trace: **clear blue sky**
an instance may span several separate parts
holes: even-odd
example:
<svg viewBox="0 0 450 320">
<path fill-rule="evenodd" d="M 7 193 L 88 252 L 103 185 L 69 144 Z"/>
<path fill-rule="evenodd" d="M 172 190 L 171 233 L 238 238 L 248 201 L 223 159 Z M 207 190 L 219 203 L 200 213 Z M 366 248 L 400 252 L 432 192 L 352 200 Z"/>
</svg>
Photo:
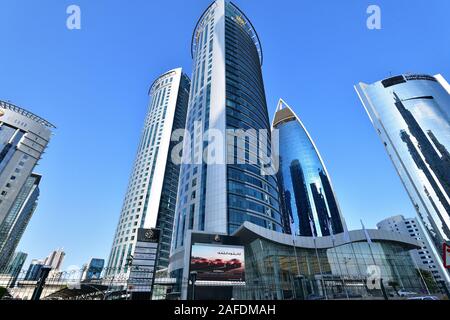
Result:
<svg viewBox="0 0 450 320">
<path fill-rule="evenodd" d="M 0 7 L 0 99 L 9 100 L 55 123 L 58 127 L 47 151 L 36 170 L 43 175 L 39 205 L 19 246 L 33 258 L 45 257 L 53 248 L 64 247 L 67 253 L 65 267 L 82 264 L 92 257 L 107 258 L 112 241 L 147 106 L 147 91 L 154 78 L 169 69 L 180 66 L 191 74 L 190 39 L 197 19 L 211 1 L 207 0 L 148 1 L 102 0 L 0 0 Z M 368 227 L 374 227 L 379 220 L 394 214 L 415 215 L 414 210 L 353 88 L 358 81 L 373 82 L 394 74 L 406 72 L 440 73 L 450 79 L 450 18 L 450 1 L 394 0 L 307 0 L 236 0 L 235 2 L 251 19 L 261 38 L 265 58 L 263 70 L 270 115 L 274 112 L 278 98 L 283 97 L 297 112 L 315 140 L 331 175 L 345 217 L 350 228 L 360 228 L 359 219 L 363 218 Z M 82 8 L 82 30 L 70 32 L 66 27 L 66 7 L 74 3 Z M 366 28 L 366 7 L 374 3 L 382 8 L 382 31 L 371 31 Z"/>
</svg>

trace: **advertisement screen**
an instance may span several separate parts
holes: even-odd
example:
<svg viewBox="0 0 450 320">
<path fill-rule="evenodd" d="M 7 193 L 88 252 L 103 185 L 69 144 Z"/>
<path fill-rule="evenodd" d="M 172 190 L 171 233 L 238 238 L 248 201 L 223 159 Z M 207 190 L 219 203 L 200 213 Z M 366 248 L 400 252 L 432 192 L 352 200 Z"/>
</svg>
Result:
<svg viewBox="0 0 450 320">
<path fill-rule="evenodd" d="M 240 246 L 227 246 L 203 244 L 194 244 L 192 248 L 190 270 L 197 272 L 197 280 L 202 281 L 214 281 L 237 282 L 241 282 L 245 281 L 245 270 L 244 247 Z"/>
</svg>

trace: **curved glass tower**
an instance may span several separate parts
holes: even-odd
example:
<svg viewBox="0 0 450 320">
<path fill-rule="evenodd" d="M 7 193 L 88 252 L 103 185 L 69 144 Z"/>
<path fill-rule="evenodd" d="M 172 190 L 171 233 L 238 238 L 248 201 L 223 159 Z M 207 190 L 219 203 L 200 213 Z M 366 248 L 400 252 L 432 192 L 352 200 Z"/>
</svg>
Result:
<svg viewBox="0 0 450 320">
<path fill-rule="evenodd" d="M 283 231 L 278 195 L 277 180 L 275 175 L 268 175 L 264 172 L 265 164 L 260 154 L 249 151 L 259 147 L 258 141 L 269 148 L 270 156 L 270 125 L 261 68 L 262 62 L 262 52 L 259 39 L 251 23 L 242 11 L 229 1 L 219 0 L 212 3 L 202 15 L 194 31 L 192 42 L 193 70 L 188 116 L 186 127 L 190 139 L 184 139 L 183 155 L 184 159 L 180 175 L 179 195 L 178 199 L 170 271 L 176 271 L 175 277 L 180 278 L 184 269 L 183 278 L 187 277 L 187 269 L 189 254 L 189 231 L 204 231 L 211 234 L 232 234 L 247 220 L 266 228 L 277 231 Z M 212 163 L 209 152 L 203 152 L 209 148 L 208 142 L 220 139 L 226 143 L 216 149 L 216 161 Z M 240 145 L 236 134 L 239 130 L 246 136 L 244 146 Z M 266 137 L 255 140 L 260 129 L 267 131 Z M 238 154 L 244 149 L 244 156 Z M 250 157 L 257 161 L 249 161 Z M 220 159 L 217 154 L 223 155 Z"/>
<path fill-rule="evenodd" d="M 303 124 L 293 111 L 281 98 L 273 122 L 273 129 L 278 130 L 280 143 L 280 169 L 278 175 L 281 202 L 286 230 L 290 233 L 301 236 L 327 236 L 344 232 L 345 223 L 340 211 L 327 170 L 313 141 Z"/>
<path fill-rule="evenodd" d="M 450 86 L 441 75 L 433 76 L 418 74 L 407 74 L 389 78 L 369 85 L 362 83 L 358 84 L 355 88 L 401 179 L 410 197 L 423 225 L 429 231 L 427 234 L 435 245 L 435 255 L 442 257 L 442 244 L 450 241 Z M 450 281 L 447 273 L 446 282 Z M 442 263 L 437 264 L 442 267 Z"/>
<path fill-rule="evenodd" d="M 137 240 L 137 229 L 142 228 L 160 228 L 161 235 L 160 251 L 157 258 L 156 265 L 157 270 L 168 266 L 169 253 L 173 227 L 173 219 L 175 208 L 180 168 L 171 161 L 170 155 L 175 143 L 171 141 L 172 132 L 178 129 L 184 129 L 187 109 L 190 81 L 188 77 L 178 68 L 165 73 L 155 80 L 149 91 L 150 101 L 146 118 L 132 173 L 129 182 L 108 263 L 108 275 L 119 274 L 128 274 L 129 270 L 128 265 L 130 258 L 133 254 Z"/>
</svg>

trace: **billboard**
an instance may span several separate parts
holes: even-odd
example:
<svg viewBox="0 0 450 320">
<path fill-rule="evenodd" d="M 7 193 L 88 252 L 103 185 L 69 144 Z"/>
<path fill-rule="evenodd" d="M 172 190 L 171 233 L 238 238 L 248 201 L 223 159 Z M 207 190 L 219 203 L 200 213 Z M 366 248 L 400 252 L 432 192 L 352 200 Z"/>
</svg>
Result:
<svg viewBox="0 0 450 320">
<path fill-rule="evenodd" d="M 200 244 L 197 243 L 192 246 L 190 269 L 191 272 L 197 272 L 197 281 L 204 281 L 237 282 L 245 282 L 245 269 L 244 246 L 228 246 L 222 245 Z"/>
</svg>

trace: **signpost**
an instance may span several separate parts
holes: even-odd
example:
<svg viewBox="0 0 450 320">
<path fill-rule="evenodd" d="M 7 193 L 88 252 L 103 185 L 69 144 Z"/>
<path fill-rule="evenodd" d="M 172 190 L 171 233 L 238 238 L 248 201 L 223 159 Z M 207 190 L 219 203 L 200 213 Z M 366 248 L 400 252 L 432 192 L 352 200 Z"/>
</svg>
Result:
<svg viewBox="0 0 450 320">
<path fill-rule="evenodd" d="M 131 295 L 131 300 L 150 300 L 151 298 L 153 287 L 156 262 L 159 248 L 160 236 L 160 229 L 149 229 L 139 228 L 137 236 L 137 241 L 133 257 L 131 263 L 131 267 L 127 290 Z"/>
</svg>

